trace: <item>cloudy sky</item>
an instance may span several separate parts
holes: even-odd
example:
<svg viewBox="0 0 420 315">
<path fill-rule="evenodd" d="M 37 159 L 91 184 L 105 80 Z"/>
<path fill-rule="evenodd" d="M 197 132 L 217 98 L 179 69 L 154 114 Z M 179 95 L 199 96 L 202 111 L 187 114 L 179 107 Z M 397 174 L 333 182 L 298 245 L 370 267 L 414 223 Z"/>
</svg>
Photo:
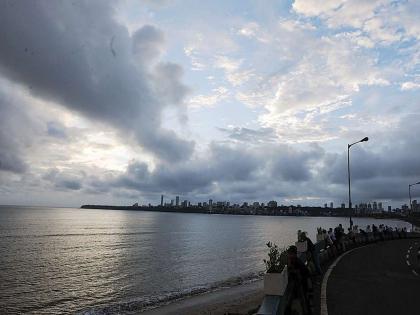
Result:
<svg viewBox="0 0 420 315">
<path fill-rule="evenodd" d="M 355 0 L 233 1 L 146 0 L 142 1 L 10 1 L 0 1 L 0 204 L 75 206 L 85 203 L 109 204 L 158 203 L 162 193 L 169 199 L 176 195 L 192 201 L 219 200 L 265 202 L 272 199 L 284 204 L 322 205 L 326 201 L 346 202 L 347 183 L 346 154 L 347 144 L 368 136 L 370 140 L 351 148 L 353 202 L 381 201 L 396 206 L 407 202 L 408 183 L 420 181 L 420 41 L 420 1 Z M 412 194 L 420 197 L 420 185 Z"/>
</svg>

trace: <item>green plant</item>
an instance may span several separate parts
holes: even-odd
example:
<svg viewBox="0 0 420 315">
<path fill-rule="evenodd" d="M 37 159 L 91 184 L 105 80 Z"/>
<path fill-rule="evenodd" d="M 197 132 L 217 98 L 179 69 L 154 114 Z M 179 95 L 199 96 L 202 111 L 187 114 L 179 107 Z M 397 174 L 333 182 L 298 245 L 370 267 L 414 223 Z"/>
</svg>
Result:
<svg viewBox="0 0 420 315">
<path fill-rule="evenodd" d="M 269 273 L 281 273 L 286 265 L 287 265 L 287 253 L 285 249 L 281 250 L 279 248 L 277 245 L 271 242 L 269 242 L 266 244 L 269 249 L 268 255 L 269 259 L 264 259 L 264 263 L 266 267 L 266 272 Z"/>
</svg>

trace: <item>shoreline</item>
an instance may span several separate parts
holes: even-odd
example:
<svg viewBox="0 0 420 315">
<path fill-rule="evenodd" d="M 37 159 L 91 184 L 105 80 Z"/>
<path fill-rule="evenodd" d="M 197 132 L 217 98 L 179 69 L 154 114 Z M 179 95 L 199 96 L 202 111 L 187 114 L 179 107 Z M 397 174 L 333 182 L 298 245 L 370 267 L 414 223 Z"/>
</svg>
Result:
<svg viewBox="0 0 420 315">
<path fill-rule="evenodd" d="M 205 293 L 186 298 L 161 306 L 141 312 L 142 315 L 156 315 L 161 314 L 166 315 L 183 314 L 188 315 L 199 314 L 203 315 L 208 314 L 216 315 L 231 314 L 252 314 L 256 312 L 263 298 L 263 280 L 258 280 L 253 282 L 239 285 L 233 287 L 221 289 L 216 291 Z"/>
<path fill-rule="evenodd" d="M 244 315 L 255 314 L 262 302 L 264 296 L 263 289 L 263 280 L 257 280 L 253 282 L 241 284 L 235 286 L 188 297 L 151 309 L 140 312 L 144 315 L 154 315 L 163 314 L 169 315 L 180 314 L 191 315 L 198 314 L 205 315 L 209 314 L 216 315 L 233 314 L 238 315 L 242 314 Z M 414 225 L 420 226 L 420 219 L 410 218 L 400 218 L 400 220 Z M 386 218 L 377 218 L 381 220 Z"/>
</svg>

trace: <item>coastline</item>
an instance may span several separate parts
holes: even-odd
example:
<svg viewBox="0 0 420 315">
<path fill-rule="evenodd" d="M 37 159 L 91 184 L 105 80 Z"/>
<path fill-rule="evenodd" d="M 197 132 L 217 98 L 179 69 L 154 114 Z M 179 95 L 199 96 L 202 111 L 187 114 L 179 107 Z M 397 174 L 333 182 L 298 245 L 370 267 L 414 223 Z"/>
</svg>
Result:
<svg viewBox="0 0 420 315">
<path fill-rule="evenodd" d="M 296 217 L 341 217 L 348 218 L 347 209 L 343 208 L 335 208 L 333 213 L 330 208 L 325 208 L 313 206 L 285 206 L 258 208 L 249 207 L 245 208 L 231 208 L 223 207 L 219 208 L 215 207 L 211 209 L 207 207 L 189 206 L 191 207 L 161 206 L 137 206 L 139 205 L 127 206 L 99 205 L 89 205 L 87 204 L 80 206 L 80 209 L 105 210 L 117 210 L 136 211 L 153 212 L 174 213 L 205 214 L 210 215 L 214 214 L 219 215 L 234 215 L 257 216 L 273 216 Z M 353 215 L 353 218 L 391 219 L 406 221 L 408 217 L 406 216 L 383 212 L 383 213 Z"/>
<path fill-rule="evenodd" d="M 253 282 L 239 285 L 193 296 L 183 299 L 152 309 L 141 312 L 141 314 L 148 315 L 157 315 L 161 314 L 168 315 L 182 314 L 189 315 L 199 314 L 204 315 L 210 314 L 215 315 L 223 315 L 227 314 L 244 315 L 255 314 L 260 306 L 264 296 L 263 289 L 263 280 L 258 280 Z M 420 218 L 400 218 L 401 221 L 407 222 L 420 227 Z M 319 291 L 318 287 L 315 291 Z"/>
<path fill-rule="evenodd" d="M 263 280 L 258 280 L 253 282 L 240 285 L 194 296 L 152 309 L 140 313 L 144 315 L 158 315 L 162 314 L 166 315 L 183 314 L 187 315 L 200 314 L 202 315 L 207 314 L 217 315 L 230 314 L 252 314 L 256 312 L 263 298 Z"/>
</svg>

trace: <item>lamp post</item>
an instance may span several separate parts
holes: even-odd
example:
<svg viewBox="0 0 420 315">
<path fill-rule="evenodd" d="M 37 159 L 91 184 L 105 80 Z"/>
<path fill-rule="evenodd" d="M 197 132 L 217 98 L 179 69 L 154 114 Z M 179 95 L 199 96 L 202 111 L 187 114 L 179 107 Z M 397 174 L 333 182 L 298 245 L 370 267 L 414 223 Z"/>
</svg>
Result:
<svg viewBox="0 0 420 315">
<path fill-rule="evenodd" d="M 350 166 L 350 148 L 354 145 L 358 143 L 367 141 L 370 139 L 367 137 L 364 138 L 351 144 L 348 144 L 348 183 L 349 201 L 349 210 L 350 214 L 349 216 L 350 224 L 350 228 L 351 228 L 353 224 L 352 217 L 352 211 L 351 192 L 351 185 Z"/>
<path fill-rule="evenodd" d="M 411 191 L 411 187 L 416 185 L 420 184 L 420 182 L 416 182 L 418 183 L 410 184 L 409 185 L 409 191 L 410 207 L 410 215 L 412 212 L 412 206 Z"/>
</svg>

